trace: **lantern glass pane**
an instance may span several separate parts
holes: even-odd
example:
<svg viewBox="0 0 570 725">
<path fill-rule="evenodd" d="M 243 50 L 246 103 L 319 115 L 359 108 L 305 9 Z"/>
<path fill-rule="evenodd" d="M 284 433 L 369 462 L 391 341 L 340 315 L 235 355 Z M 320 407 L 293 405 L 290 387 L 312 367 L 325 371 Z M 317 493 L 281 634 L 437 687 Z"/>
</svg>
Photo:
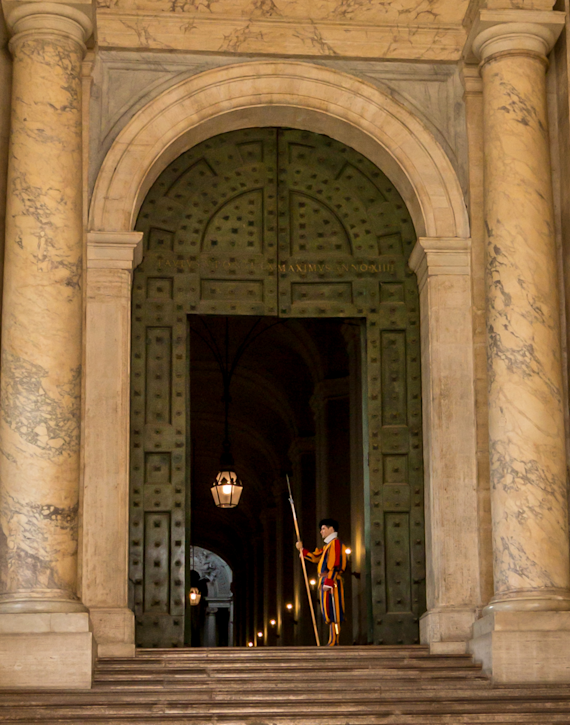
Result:
<svg viewBox="0 0 570 725">
<path fill-rule="evenodd" d="M 223 508 L 232 508 L 238 505 L 243 488 L 237 475 L 234 470 L 223 469 L 217 475 L 211 489 L 213 498 L 216 506 Z"/>
</svg>

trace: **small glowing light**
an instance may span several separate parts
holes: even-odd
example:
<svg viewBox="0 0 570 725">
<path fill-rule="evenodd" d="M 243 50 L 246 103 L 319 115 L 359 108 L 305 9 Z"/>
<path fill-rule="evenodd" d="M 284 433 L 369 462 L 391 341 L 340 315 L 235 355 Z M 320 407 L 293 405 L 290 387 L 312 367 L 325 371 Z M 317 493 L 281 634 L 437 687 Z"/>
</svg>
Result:
<svg viewBox="0 0 570 725">
<path fill-rule="evenodd" d="M 347 547 L 345 550 L 346 554 L 349 555 L 353 552 L 352 551 L 351 549 Z"/>
<path fill-rule="evenodd" d="M 229 496 L 232 492 L 232 487 L 230 484 L 226 484 L 222 486 L 222 491 L 224 494 Z"/>
<path fill-rule="evenodd" d="M 195 606 L 199 604 L 201 599 L 201 593 L 198 588 L 194 587 L 192 587 L 189 592 L 189 596 L 190 604 L 191 606 Z"/>
<path fill-rule="evenodd" d="M 286 606 L 287 610 L 291 611 L 293 609 L 293 605 L 291 603 L 287 603 Z"/>
<path fill-rule="evenodd" d="M 270 625 L 272 626 L 276 626 L 276 621 L 275 619 L 271 619 L 270 621 Z"/>
<path fill-rule="evenodd" d="M 311 586 L 315 586 L 316 584 L 316 580 L 311 578 L 309 582 Z"/>
<path fill-rule="evenodd" d="M 249 643 L 248 641 L 248 647 L 253 647 L 254 645 L 254 643 L 250 641 Z"/>
<path fill-rule="evenodd" d="M 261 631 L 257 633 L 258 638 L 264 637 L 263 636 L 263 631 L 262 633 Z"/>
</svg>

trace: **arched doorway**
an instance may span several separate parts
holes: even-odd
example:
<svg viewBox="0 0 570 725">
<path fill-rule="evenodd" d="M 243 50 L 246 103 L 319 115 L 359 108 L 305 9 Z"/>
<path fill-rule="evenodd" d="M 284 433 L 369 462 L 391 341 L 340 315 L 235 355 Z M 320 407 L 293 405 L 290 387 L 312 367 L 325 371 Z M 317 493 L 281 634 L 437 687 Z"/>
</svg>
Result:
<svg viewBox="0 0 570 725">
<path fill-rule="evenodd" d="M 233 573 L 228 563 L 215 553 L 202 547 L 192 546 L 190 552 L 190 585 L 197 588 L 201 595 L 198 604 L 190 608 L 190 636 L 189 641 L 192 646 L 214 647 L 219 646 L 234 646 L 234 633 L 233 620 L 234 616 L 233 587 Z"/>
<path fill-rule="evenodd" d="M 240 130 L 209 139 L 187 151 L 169 165 L 156 180 L 141 207 L 137 227 L 144 235 L 144 258 L 134 276 L 132 333 L 131 548 L 130 579 L 140 645 L 183 646 L 190 502 L 189 349 L 189 315 L 255 315 L 307 319 L 361 319 L 366 332 L 353 344 L 354 379 L 361 379 L 361 445 L 358 477 L 364 497 L 358 552 L 368 641 L 376 643 L 410 643 L 418 641 L 418 620 L 425 607 L 425 585 L 418 290 L 415 276 L 406 265 L 416 237 L 408 210 L 390 180 L 360 153 L 325 136 L 291 129 L 265 128 Z"/>
</svg>

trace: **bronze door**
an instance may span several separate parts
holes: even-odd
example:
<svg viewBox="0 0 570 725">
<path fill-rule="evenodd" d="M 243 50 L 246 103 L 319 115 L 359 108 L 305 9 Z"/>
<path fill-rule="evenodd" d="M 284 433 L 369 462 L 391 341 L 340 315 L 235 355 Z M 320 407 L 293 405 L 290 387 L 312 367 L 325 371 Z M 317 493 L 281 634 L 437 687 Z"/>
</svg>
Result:
<svg viewBox="0 0 570 725">
<path fill-rule="evenodd" d="M 325 136 L 288 129 L 245 129 L 207 140 L 176 159 L 157 179 L 141 207 L 136 229 L 144 232 L 144 260 L 135 272 L 133 288 L 131 486 L 131 552 L 130 575 L 139 646 L 183 646 L 187 569 L 185 554 L 189 531 L 189 410 L 187 314 L 204 314 L 366 318 L 365 465 L 367 565 L 370 640 L 377 644 L 417 643 L 419 617 L 425 608 L 425 585 L 419 315 L 417 280 L 406 264 L 416 238 L 412 222 L 400 195 L 383 173 L 359 153 Z"/>
</svg>

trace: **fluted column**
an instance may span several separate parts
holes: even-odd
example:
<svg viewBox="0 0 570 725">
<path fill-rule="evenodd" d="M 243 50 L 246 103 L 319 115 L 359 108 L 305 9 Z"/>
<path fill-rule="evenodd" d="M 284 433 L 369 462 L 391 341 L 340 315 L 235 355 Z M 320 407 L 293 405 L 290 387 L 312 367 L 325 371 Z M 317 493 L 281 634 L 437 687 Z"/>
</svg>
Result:
<svg viewBox="0 0 570 725">
<path fill-rule="evenodd" d="M 494 568 L 494 596 L 485 611 L 487 616 L 474 626 L 475 639 L 500 631 L 502 639 L 491 636 L 487 664 L 497 681 L 570 679 L 568 663 L 560 669 L 546 633 L 528 643 L 528 654 L 534 662 L 532 669 L 504 653 L 505 630 L 515 631 L 523 646 L 525 630 L 559 630 L 553 640 L 563 641 L 569 623 L 566 616 L 537 618 L 533 615 L 570 609 L 570 583 L 566 467 L 558 283 L 548 129 L 546 83 L 547 56 L 563 23 L 563 13 L 517 11 L 483 12 L 473 50 L 481 61 L 484 109 L 485 193 L 487 320 L 487 350 L 489 377 L 489 437 Z"/>
<path fill-rule="evenodd" d="M 77 572 L 80 442 L 83 230 L 82 205 L 81 63 L 85 52 L 84 43 L 91 33 L 91 4 L 76 3 L 3 1 L 3 7 L 12 36 L 10 47 L 13 57 L 11 133 L 7 191 L 7 216 L 2 328 L 0 439 L 0 524 L 4 549 L 1 555 L 0 614 L 84 612 L 77 595 Z M 56 676 L 57 668 L 45 668 L 45 686 Z M 70 686 L 86 680 L 76 667 Z M 16 686 L 23 676 L 22 667 L 11 675 Z M 54 619 L 50 625 L 55 632 L 58 626 Z"/>
</svg>

